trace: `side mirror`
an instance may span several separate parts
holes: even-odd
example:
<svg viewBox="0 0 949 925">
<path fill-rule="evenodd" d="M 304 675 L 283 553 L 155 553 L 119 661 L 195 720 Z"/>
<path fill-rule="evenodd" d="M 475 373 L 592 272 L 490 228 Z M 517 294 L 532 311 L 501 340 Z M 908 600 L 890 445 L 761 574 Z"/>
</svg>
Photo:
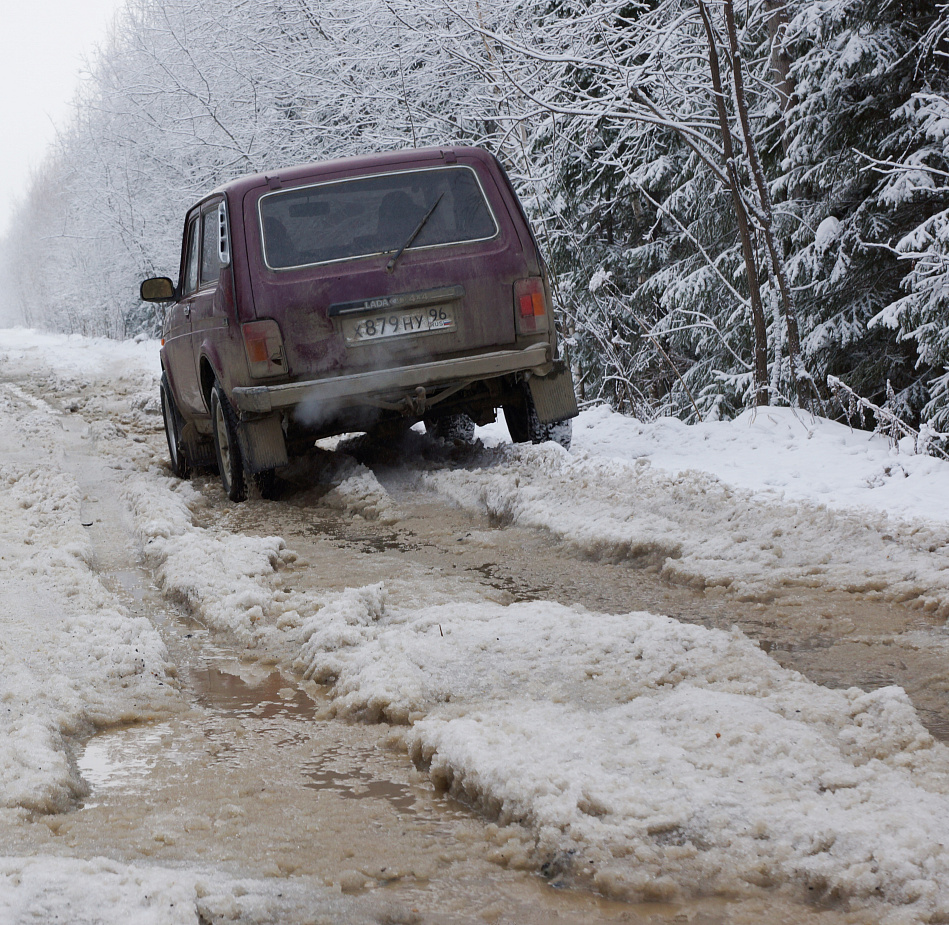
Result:
<svg viewBox="0 0 949 925">
<path fill-rule="evenodd" d="M 175 300 L 175 289 L 174 285 L 170 279 L 166 277 L 149 278 L 140 284 L 140 297 L 142 301 L 163 303 L 164 302 L 170 302 Z"/>
</svg>

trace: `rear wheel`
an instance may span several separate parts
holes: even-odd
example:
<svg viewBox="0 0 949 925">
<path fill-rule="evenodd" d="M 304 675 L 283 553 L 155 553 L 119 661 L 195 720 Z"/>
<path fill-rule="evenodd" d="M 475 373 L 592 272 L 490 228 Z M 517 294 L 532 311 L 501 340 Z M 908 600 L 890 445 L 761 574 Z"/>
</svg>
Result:
<svg viewBox="0 0 949 925">
<path fill-rule="evenodd" d="M 434 437 L 450 441 L 469 443 L 473 442 L 475 431 L 475 423 L 468 414 L 458 413 L 425 420 L 425 427 L 428 435 Z"/>
<path fill-rule="evenodd" d="M 215 383 L 211 395 L 211 413 L 215 447 L 220 477 L 225 491 L 229 499 L 236 502 L 244 501 L 247 496 L 247 482 L 237 434 L 237 424 L 236 417 L 220 385 Z"/>
<path fill-rule="evenodd" d="M 546 435 L 545 440 L 550 440 L 559 444 L 565 449 L 569 450 L 572 443 L 572 419 L 567 419 L 540 426 L 546 428 Z"/>
<path fill-rule="evenodd" d="M 183 443 L 181 435 L 184 423 L 171 392 L 166 373 L 163 372 L 160 381 L 160 400 L 166 438 L 168 446 L 171 469 L 174 475 L 180 478 L 186 478 L 191 474 L 192 465 Z"/>
<path fill-rule="evenodd" d="M 523 383 L 516 400 L 503 405 L 504 416 L 513 442 L 538 444 L 549 441 L 553 441 L 569 450 L 572 440 L 572 420 L 570 419 L 543 424 L 539 421 L 536 409 L 528 387 Z"/>
</svg>

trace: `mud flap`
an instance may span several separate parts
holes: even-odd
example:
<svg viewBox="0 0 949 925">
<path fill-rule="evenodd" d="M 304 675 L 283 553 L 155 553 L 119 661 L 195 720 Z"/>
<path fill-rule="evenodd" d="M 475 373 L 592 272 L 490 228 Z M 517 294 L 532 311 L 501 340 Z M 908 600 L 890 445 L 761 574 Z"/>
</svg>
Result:
<svg viewBox="0 0 949 925">
<path fill-rule="evenodd" d="M 279 415 L 273 415 L 267 417 L 242 421 L 237 428 L 246 471 L 251 474 L 255 474 L 287 465 L 288 459 L 285 437 Z"/>
<path fill-rule="evenodd" d="M 565 360 L 557 360 L 551 373 L 545 377 L 532 376 L 528 381 L 531 396 L 534 403 L 539 424 L 548 424 L 572 418 L 578 415 L 578 408 L 571 371 Z"/>
<path fill-rule="evenodd" d="M 186 457 L 191 466 L 200 468 L 205 467 L 212 467 L 216 465 L 216 458 L 214 442 L 198 432 L 193 423 L 185 423 L 182 429 L 180 440 Z"/>
</svg>

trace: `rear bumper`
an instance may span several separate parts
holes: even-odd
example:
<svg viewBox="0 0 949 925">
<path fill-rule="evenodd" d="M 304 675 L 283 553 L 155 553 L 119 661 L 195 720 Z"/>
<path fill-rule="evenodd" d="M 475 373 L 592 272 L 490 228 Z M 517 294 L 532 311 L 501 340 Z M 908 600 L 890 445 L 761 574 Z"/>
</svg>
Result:
<svg viewBox="0 0 949 925">
<path fill-rule="evenodd" d="M 240 413 L 263 414 L 296 406 L 304 402 L 311 406 L 330 402 L 338 408 L 363 404 L 373 397 L 399 392 L 410 392 L 419 387 L 438 387 L 487 379 L 529 370 L 542 376 L 550 371 L 552 359 L 550 344 L 543 342 L 518 350 L 497 351 L 468 357 L 436 361 L 362 373 L 269 386 L 236 387 L 233 391 L 233 401 Z"/>
</svg>

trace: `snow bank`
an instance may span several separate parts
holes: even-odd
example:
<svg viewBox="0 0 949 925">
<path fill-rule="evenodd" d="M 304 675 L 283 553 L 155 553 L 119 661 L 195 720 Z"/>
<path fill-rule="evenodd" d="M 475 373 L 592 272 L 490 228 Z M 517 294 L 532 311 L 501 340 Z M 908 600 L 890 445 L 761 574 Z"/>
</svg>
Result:
<svg viewBox="0 0 949 925">
<path fill-rule="evenodd" d="M 62 810 L 85 790 L 69 750 L 72 738 L 93 732 L 93 728 L 133 719 L 143 719 L 168 709 L 174 696 L 166 677 L 170 667 L 164 645 L 148 620 L 131 617 L 102 586 L 88 565 L 93 552 L 80 524 L 80 494 L 75 482 L 48 462 L 35 467 L 0 462 L 0 558 L 3 570 L 0 587 L 0 806 L 49 812 Z"/>
<path fill-rule="evenodd" d="M 157 378 L 160 374 L 159 341 L 145 338 L 121 341 L 106 338 L 59 334 L 23 328 L 0 328 L 0 358 L 3 364 L 0 369 L 8 374 L 27 375 L 48 371 L 76 378 L 91 377 L 111 382 L 151 374 Z"/>
<path fill-rule="evenodd" d="M 249 647 L 257 646 L 269 630 L 263 622 L 265 608 L 270 609 L 274 591 L 270 581 L 277 568 L 294 560 L 296 555 L 286 550 L 284 541 L 277 537 L 259 538 L 194 527 L 191 506 L 205 503 L 188 483 L 164 478 L 153 472 L 147 476 L 131 476 L 126 483 L 124 494 L 135 519 L 135 527 L 142 541 L 145 560 L 168 596 L 185 604 L 210 627 L 228 631 L 237 642 Z"/>
<path fill-rule="evenodd" d="M 4 859 L 0 860 L 0 920 L 11 925 L 30 922 L 64 922 L 94 925 L 198 925 L 194 886 L 183 883 L 181 878 L 171 871 L 130 867 L 103 859 L 89 861 L 54 858 Z"/>
<path fill-rule="evenodd" d="M 834 509 L 880 512 L 898 519 L 949 522 L 949 462 L 892 448 L 886 438 L 787 408 L 749 409 L 734 420 L 687 425 L 674 418 L 662 418 L 647 424 L 600 406 L 584 411 L 574 423 L 574 452 L 628 462 L 647 460 L 652 467 L 673 475 L 700 470 L 731 486 L 780 500 L 802 500 Z"/>
<path fill-rule="evenodd" d="M 424 483 L 466 508 L 486 513 L 498 524 L 512 523 L 547 530 L 582 554 L 615 561 L 633 561 L 657 568 L 665 579 L 704 589 L 726 589 L 748 599 L 765 599 L 781 588 L 804 586 L 879 593 L 889 599 L 913 602 L 949 616 L 949 524 L 904 522 L 879 513 L 838 511 L 814 503 L 773 500 L 731 487 L 705 472 L 686 469 L 676 474 L 655 470 L 648 459 L 625 460 L 583 453 L 571 455 L 552 442 L 539 446 L 519 446 L 496 450 L 502 464 L 482 469 L 426 473 Z"/>
<path fill-rule="evenodd" d="M 880 908 L 880 922 L 922 922 L 949 912 L 949 858 L 944 841 L 949 825 L 949 752 L 926 733 L 901 689 L 830 691 L 782 668 L 739 633 L 708 630 L 647 613 L 606 616 L 549 603 L 445 605 L 413 611 L 387 609 L 383 585 L 334 595 L 306 626 L 298 668 L 316 680 L 330 683 L 340 713 L 412 724 L 403 737 L 414 759 L 443 786 L 505 824 L 518 823 L 530 832 L 528 853 L 536 865 L 584 878 L 609 895 L 639 899 L 672 899 L 690 893 L 739 891 L 767 887 L 875 908 L 881 896 L 893 909 Z"/>
</svg>

